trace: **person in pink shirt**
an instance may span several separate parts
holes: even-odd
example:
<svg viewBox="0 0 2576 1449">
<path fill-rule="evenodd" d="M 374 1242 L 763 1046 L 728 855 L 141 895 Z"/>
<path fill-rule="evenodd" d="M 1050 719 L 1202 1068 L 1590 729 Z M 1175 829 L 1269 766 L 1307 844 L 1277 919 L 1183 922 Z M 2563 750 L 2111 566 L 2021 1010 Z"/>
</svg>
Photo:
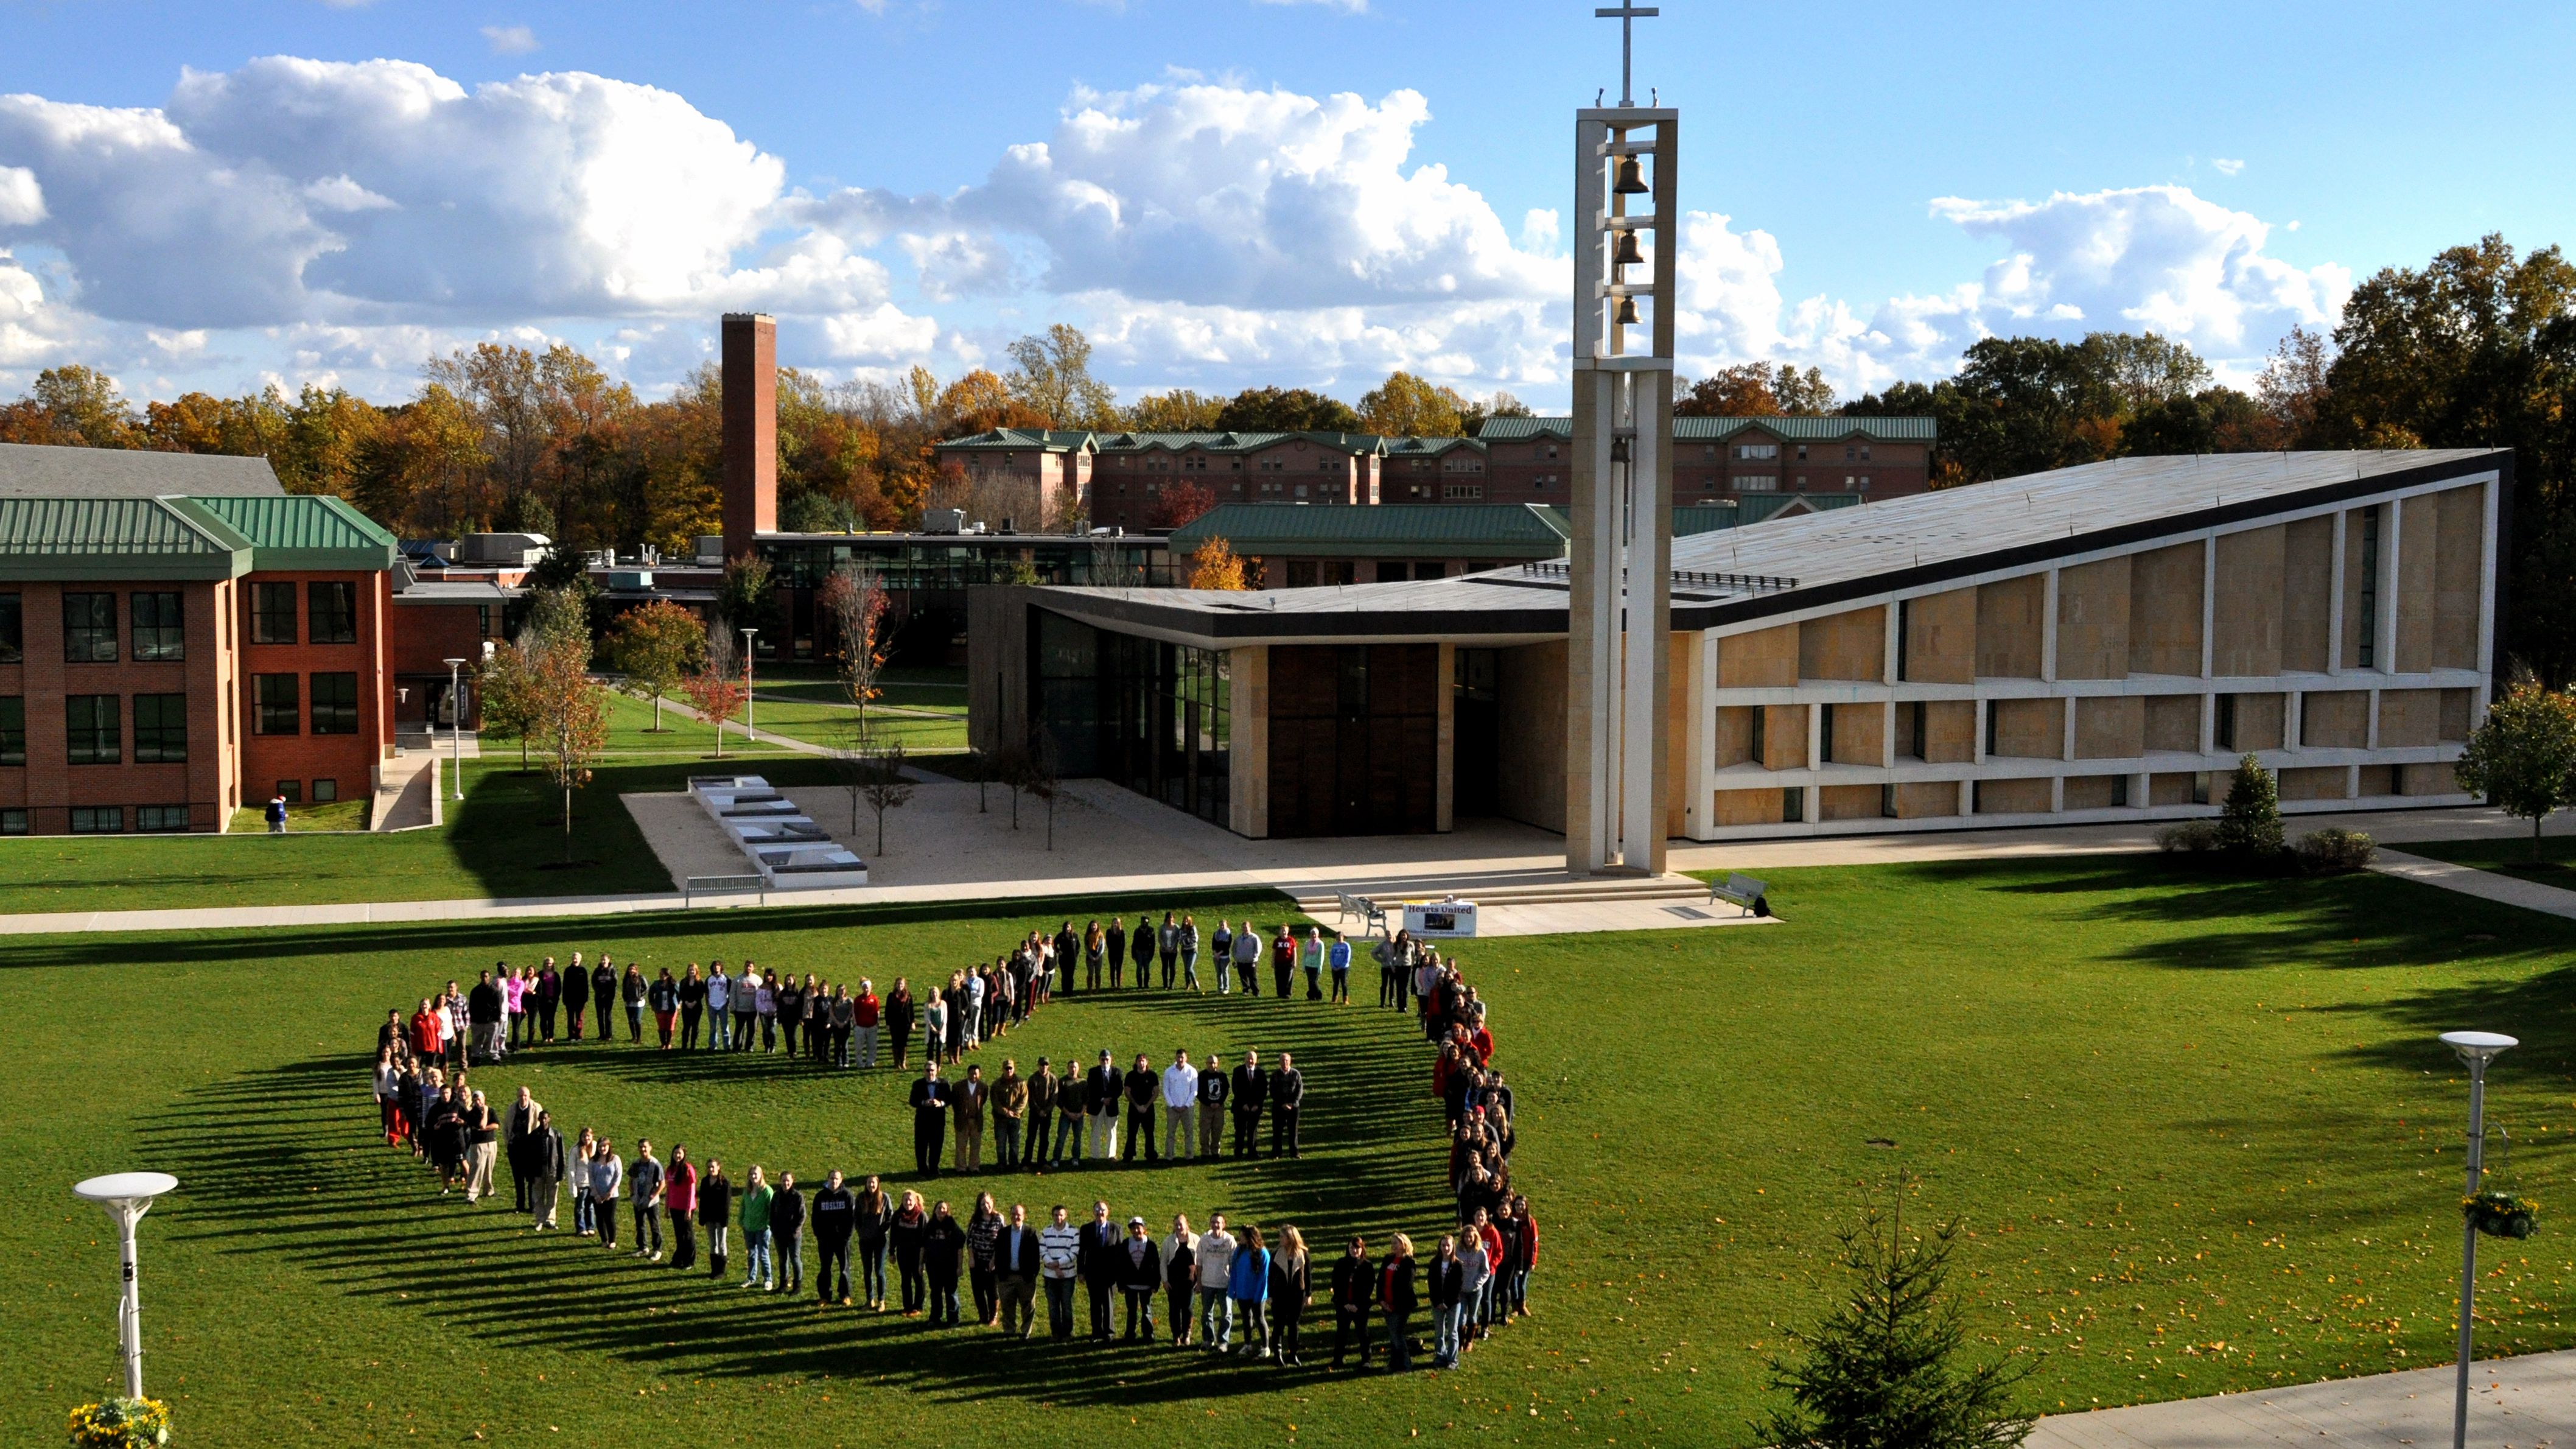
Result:
<svg viewBox="0 0 2576 1449">
<path fill-rule="evenodd" d="M 515 1050 L 522 1045 L 522 1036 L 527 1026 L 527 995 L 530 987 L 529 968 L 523 967 L 506 970 L 502 983 L 505 1009 L 508 1026 L 508 1047 Z"/>
</svg>

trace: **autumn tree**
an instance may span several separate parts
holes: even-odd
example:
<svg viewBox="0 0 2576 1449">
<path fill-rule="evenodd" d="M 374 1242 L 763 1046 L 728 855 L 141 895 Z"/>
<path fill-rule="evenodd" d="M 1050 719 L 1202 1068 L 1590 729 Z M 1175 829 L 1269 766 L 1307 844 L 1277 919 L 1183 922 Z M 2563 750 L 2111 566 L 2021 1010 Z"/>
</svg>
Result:
<svg viewBox="0 0 2576 1449">
<path fill-rule="evenodd" d="M 1200 394 L 1188 389 L 1175 389 L 1166 393 L 1141 395 L 1125 411 L 1120 421 L 1124 429 L 1139 432 L 1205 432 L 1218 430 L 1218 418 L 1227 404 L 1224 399 Z"/>
<path fill-rule="evenodd" d="M 1465 398 L 1453 388 L 1433 384 L 1414 374 L 1399 370 L 1391 373 L 1381 385 L 1362 396 L 1358 410 L 1363 431 L 1389 436 L 1457 437 L 1461 430 L 1461 415 L 1469 406 Z"/>
<path fill-rule="evenodd" d="M 1247 589 L 1245 561 L 1235 554 L 1227 540 L 1216 536 L 1207 540 L 1192 555 L 1192 566 L 1188 588 L 1237 591 Z"/>
<path fill-rule="evenodd" d="M 651 699 L 654 711 L 651 732 L 659 733 L 663 700 L 695 666 L 705 647 L 706 631 L 694 612 L 667 599 L 655 599 L 620 616 L 609 637 L 610 658 L 629 692 Z"/>
<path fill-rule="evenodd" d="M 818 602 L 833 625 L 835 678 L 852 709 L 859 746 L 863 749 L 869 744 L 868 711 L 880 694 L 879 682 L 887 655 L 882 629 L 889 601 L 877 571 L 846 563 L 832 573 L 819 593 Z"/>
<path fill-rule="evenodd" d="M 1217 501 L 1212 491 L 1204 485 L 1186 479 L 1165 482 L 1148 507 L 1146 521 L 1148 528 L 1167 530 L 1183 527 L 1214 508 Z"/>
<path fill-rule="evenodd" d="M 1678 417 L 1817 416 L 1833 411 L 1836 397 L 1818 369 L 1811 367 L 1802 372 L 1792 365 L 1755 362 L 1726 367 L 1687 385 L 1676 379 L 1674 413 Z"/>
<path fill-rule="evenodd" d="M 1265 387 L 1244 390 L 1225 403 L 1212 423 L 1216 430 L 1246 432 L 1280 432 L 1303 431 L 1358 432 L 1364 430 L 1360 416 L 1340 400 L 1304 389 Z"/>
<path fill-rule="evenodd" d="M 716 758 L 721 759 L 724 727 L 732 714 L 743 707 L 750 690 L 741 673 L 733 629 L 720 619 L 706 628 L 697 669 L 682 679 L 679 688 L 701 720 L 714 730 Z"/>
<path fill-rule="evenodd" d="M 1071 428 L 1109 428 L 1119 425 L 1112 390 L 1092 377 L 1090 369 L 1092 346 L 1085 334 L 1069 324 L 1054 323 L 1043 332 L 1021 336 L 1006 348 L 1014 368 L 1005 383 L 1010 393 L 1031 411 L 1054 420 L 1056 426 Z"/>
<path fill-rule="evenodd" d="M 547 777 L 560 793 L 566 864 L 572 860 L 573 792 L 590 781 L 594 764 L 608 742 L 609 716 L 604 689 L 589 675 L 590 645 L 586 623 L 575 629 L 560 627 L 526 632 L 538 642 L 526 654 L 527 686 L 531 704 L 529 734 L 533 736 Z M 552 594 L 541 596 L 540 610 L 553 609 L 576 619 L 580 603 Z"/>
</svg>

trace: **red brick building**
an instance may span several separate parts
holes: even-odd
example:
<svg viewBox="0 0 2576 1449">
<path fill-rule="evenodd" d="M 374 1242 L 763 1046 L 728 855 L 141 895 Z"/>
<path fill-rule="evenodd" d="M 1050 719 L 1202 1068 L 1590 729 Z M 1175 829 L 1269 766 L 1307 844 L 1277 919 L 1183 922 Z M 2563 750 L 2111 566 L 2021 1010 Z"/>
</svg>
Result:
<svg viewBox="0 0 2576 1449">
<path fill-rule="evenodd" d="M 1673 489 L 1676 506 L 1718 502 L 1751 494 L 1794 493 L 1850 496 L 1867 503 L 1924 492 L 1929 487 L 1928 454 L 1938 434 L 1934 420 L 1926 417 L 1869 418 L 1837 417 L 1687 417 L 1674 419 Z M 1571 420 L 1560 416 L 1487 419 L 1479 435 L 1489 459 L 1486 502 L 1564 504 L 1569 496 Z"/>
<path fill-rule="evenodd" d="M 393 686 L 387 633 L 395 540 L 340 499 L 281 494 L 114 496 L 87 459 L 0 458 L 0 483 L 49 489 L 53 495 L 0 494 L 0 834 L 225 830 L 235 808 L 264 803 L 273 790 L 304 803 L 365 796 L 393 742 Z M 128 469 L 152 454 L 108 457 L 103 468 Z M 0 448 L 0 455 L 93 450 Z M 170 481 L 194 481 L 183 466 Z"/>
</svg>

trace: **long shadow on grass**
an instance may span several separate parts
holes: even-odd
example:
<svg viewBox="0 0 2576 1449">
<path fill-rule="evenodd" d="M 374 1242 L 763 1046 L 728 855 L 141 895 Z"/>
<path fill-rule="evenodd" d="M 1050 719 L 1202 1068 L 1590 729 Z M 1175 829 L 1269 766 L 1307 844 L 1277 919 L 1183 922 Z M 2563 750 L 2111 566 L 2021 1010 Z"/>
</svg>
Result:
<svg viewBox="0 0 2576 1449">
<path fill-rule="evenodd" d="M 749 1292 L 599 1249 L 588 1239 L 528 1232 L 503 1190 L 482 1208 L 438 1196 L 427 1171 L 376 1138 L 372 1110 L 351 1088 L 365 1068 L 352 1057 L 315 1057 L 206 1084 L 146 1119 L 143 1144 L 188 1186 L 172 1228 L 236 1252 L 282 1256 L 341 1293 L 412 1303 L 442 1326 L 494 1345 L 609 1354 L 675 1375 L 752 1377 L 856 1377 L 959 1400 L 1006 1398 L 1072 1406 L 1269 1392 L 1284 1381 L 1279 1371 L 1161 1349 L 1036 1339 L 1018 1344 L 982 1328 L 951 1329 Z M 1236 1221 L 1299 1222 L 1324 1261 L 1348 1233 L 1382 1234 L 1435 1221 L 1444 1209 L 1439 1111 L 1427 1098 L 1426 1052 L 1407 1018 L 1381 1012 L 1326 1013 L 1300 1004 L 1280 1035 L 1330 1088 L 1310 1097 L 1305 1159 L 1212 1165 L 1213 1192 Z M 1115 1168 L 1035 1177 L 990 1173 L 920 1184 L 928 1195 L 970 1201 L 974 1192 L 1162 1204 L 1146 1214 L 1160 1229 L 1183 1182 L 1195 1197 L 1210 1184 L 1161 1176 L 1171 1169 Z M 731 1071 L 731 1062 L 618 1047 L 582 1055 L 585 1068 L 670 1080 Z M 1205 1020 L 1203 1002 L 1141 995 L 1125 1004 L 1182 1026 Z"/>
</svg>

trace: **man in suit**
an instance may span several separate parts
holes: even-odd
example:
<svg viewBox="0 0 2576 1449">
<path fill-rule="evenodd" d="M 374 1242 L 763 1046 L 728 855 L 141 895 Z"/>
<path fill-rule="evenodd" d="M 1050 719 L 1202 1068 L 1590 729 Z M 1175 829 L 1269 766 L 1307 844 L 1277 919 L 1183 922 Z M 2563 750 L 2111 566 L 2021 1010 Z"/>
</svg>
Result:
<svg viewBox="0 0 2576 1449">
<path fill-rule="evenodd" d="M 1299 1116 L 1302 1105 L 1303 1086 L 1301 1073 L 1294 1068 L 1291 1054 L 1284 1052 L 1280 1055 L 1278 1069 L 1271 1074 L 1269 1081 L 1269 1103 L 1272 1121 L 1271 1140 L 1271 1156 L 1275 1158 L 1283 1154 L 1295 1159 L 1299 1154 Z"/>
<path fill-rule="evenodd" d="M 948 1088 L 939 1080 L 939 1067 L 935 1056 L 925 1063 L 923 1075 L 911 1088 L 910 1101 L 914 1114 L 914 1144 L 917 1174 L 926 1177 L 936 1177 L 949 1103 Z"/>
<path fill-rule="evenodd" d="M 1113 1162 L 1118 1154 L 1118 1118 L 1124 1090 L 1124 1076 L 1115 1065 L 1110 1050 L 1102 1049 L 1097 1063 L 1085 1074 L 1083 1097 L 1089 1113 L 1089 1137 L 1088 1156 L 1095 1162 Z"/>
<path fill-rule="evenodd" d="M 1139 1052 L 1123 1080 L 1128 1137 L 1124 1161 L 1134 1161 L 1140 1144 L 1149 1163 L 1160 1161 L 1155 1132 L 1155 1109 L 1160 1090 L 1160 1079 L 1146 1054 Z"/>
<path fill-rule="evenodd" d="M 536 1231 L 555 1227 L 560 1188 L 566 1174 L 565 1147 L 560 1133 L 552 1126 L 549 1114 L 540 1108 L 525 1149 L 530 1172 L 529 1197 L 532 1225 Z"/>
<path fill-rule="evenodd" d="M 980 1172 L 980 1157 L 988 1089 L 982 1079 L 980 1065 L 970 1065 L 965 1079 L 951 1087 L 949 1098 L 955 1121 L 954 1168 L 961 1172 Z"/>
<path fill-rule="evenodd" d="M 1111 1291 L 1119 1280 L 1120 1237 L 1105 1202 L 1095 1202 L 1092 1220 L 1082 1228 L 1077 1247 L 1077 1272 L 1088 1294 L 1090 1337 L 1106 1341 L 1111 1333 Z"/>
<path fill-rule="evenodd" d="M 1041 1056 L 1036 1074 L 1027 1080 L 1026 1145 L 1019 1164 L 1026 1170 L 1040 1173 L 1048 1164 L 1049 1135 L 1055 1131 L 1055 1118 L 1060 1085 L 1047 1058 Z"/>
<path fill-rule="evenodd" d="M 518 1088 L 516 1100 L 504 1120 L 504 1137 L 506 1156 L 514 1183 L 515 1207 L 522 1212 L 531 1210 L 531 1188 L 535 1176 L 529 1146 L 544 1109 L 533 1100 L 528 1086 L 523 1085 Z"/>
<path fill-rule="evenodd" d="M 1013 1204 L 1008 1225 L 999 1232 L 995 1254 L 1000 1302 L 1000 1327 L 1005 1334 L 1012 1334 L 1015 1311 L 1018 1319 L 1017 1337 L 1028 1338 L 1033 1324 L 1033 1297 L 1041 1266 L 1039 1232 L 1027 1224 L 1025 1205 Z"/>
<path fill-rule="evenodd" d="M 1261 1067 L 1257 1051 L 1247 1050 L 1244 1061 L 1233 1072 L 1231 1096 L 1234 1129 L 1233 1156 L 1239 1159 L 1257 1156 L 1259 1122 L 1268 1087 L 1267 1075 Z"/>
</svg>

